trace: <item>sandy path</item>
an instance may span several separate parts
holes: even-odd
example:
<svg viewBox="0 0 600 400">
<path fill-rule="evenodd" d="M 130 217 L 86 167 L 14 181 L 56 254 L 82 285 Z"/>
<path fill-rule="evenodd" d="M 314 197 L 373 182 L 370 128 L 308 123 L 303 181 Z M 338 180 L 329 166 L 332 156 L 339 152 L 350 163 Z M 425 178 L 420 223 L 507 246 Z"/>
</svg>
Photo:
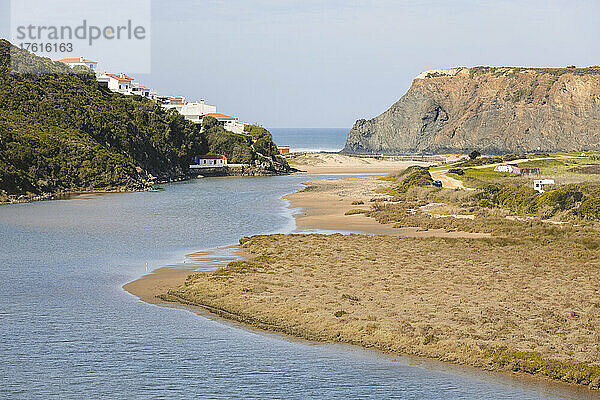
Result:
<svg viewBox="0 0 600 400">
<path fill-rule="evenodd" d="M 433 171 L 429 174 L 431 174 L 433 180 L 441 180 L 443 188 L 453 189 L 474 190 L 474 189 L 464 186 L 463 182 L 457 179 L 447 176 L 446 174 L 449 170 L 442 170 L 440 171 Z"/>
</svg>

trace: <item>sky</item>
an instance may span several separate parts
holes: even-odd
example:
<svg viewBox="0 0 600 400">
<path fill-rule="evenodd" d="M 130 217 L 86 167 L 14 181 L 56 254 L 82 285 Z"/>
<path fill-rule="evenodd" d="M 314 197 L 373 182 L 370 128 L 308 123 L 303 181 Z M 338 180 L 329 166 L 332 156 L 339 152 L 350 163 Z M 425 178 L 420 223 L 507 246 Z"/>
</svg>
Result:
<svg viewBox="0 0 600 400">
<path fill-rule="evenodd" d="M 350 128 L 358 118 L 373 118 L 383 112 L 407 91 L 414 77 L 424 70 L 462 66 L 586 66 L 599 65 L 600 1 L 483 1 L 461 0 L 448 1 L 334 0 L 203 0 L 151 1 L 151 73 L 136 74 L 134 78 L 166 95 L 182 95 L 191 100 L 205 99 L 207 103 L 217 105 L 219 112 L 237 116 L 244 122 L 259 123 L 268 127 L 329 127 Z M 0 0 L 0 37 L 9 36 L 9 0 Z M 94 55 L 80 54 L 93 59 Z"/>
</svg>

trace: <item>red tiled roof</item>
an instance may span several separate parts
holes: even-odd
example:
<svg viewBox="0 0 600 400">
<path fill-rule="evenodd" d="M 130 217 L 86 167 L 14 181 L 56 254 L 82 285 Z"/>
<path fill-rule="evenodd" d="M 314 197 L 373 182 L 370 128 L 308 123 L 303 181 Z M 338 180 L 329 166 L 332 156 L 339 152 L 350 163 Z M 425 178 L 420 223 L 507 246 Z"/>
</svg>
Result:
<svg viewBox="0 0 600 400">
<path fill-rule="evenodd" d="M 217 119 L 230 119 L 235 120 L 236 118 L 234 117 L 219 113 L 209 113 L 201 116 L 201 118 L 208 116 L 213 117 Z"/>
<path fill-rule="evenodd" d="M 83 62 L 97 64 L 97 62 L 80 57 L 81 58 L 65 58 L 57 61 L 67 63 L 79 63 Z"/>
<path fill-rule="evenodd" d="M 106 74 L 106 76 L 108 76 L 119 81 L 130 81 L 134 79 L 124 74 L 120 75 L 114 74 Z"/>
<path fill-rule="evenodd" d="M 200 159 L 227 159 L 226 156 L 222 155 L 202 155 L 197 157 Z"/>
<path fill-rule="evenodd" d="M 137 89 L 148 90 L 150 89 L 144 86 L 135 86 L 137 87 L 133 87 L 132 89 Z"/>
</svg>

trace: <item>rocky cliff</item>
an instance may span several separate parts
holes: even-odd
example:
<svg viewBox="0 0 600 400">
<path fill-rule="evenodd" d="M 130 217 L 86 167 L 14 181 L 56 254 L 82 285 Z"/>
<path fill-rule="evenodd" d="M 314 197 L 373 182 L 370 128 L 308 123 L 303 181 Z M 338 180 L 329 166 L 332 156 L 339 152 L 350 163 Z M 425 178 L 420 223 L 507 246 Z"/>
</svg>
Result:
<svg viewBox="0 0 600 400">
<path fill-rule="evenodd" d="M 343 153 L 365 153 L 380 152 L 392 154 L 417 153 L 463 153 L 476 149 L 483 153 L 494 154 L 532 152 L 600 150 L 600 67 L 580 68 L 549 68 L 475 67 L 428 71 L 415 78 L 409 91 L 386 112 L 370 120 L 358 120 L 350 132 Z"/>
</svg>

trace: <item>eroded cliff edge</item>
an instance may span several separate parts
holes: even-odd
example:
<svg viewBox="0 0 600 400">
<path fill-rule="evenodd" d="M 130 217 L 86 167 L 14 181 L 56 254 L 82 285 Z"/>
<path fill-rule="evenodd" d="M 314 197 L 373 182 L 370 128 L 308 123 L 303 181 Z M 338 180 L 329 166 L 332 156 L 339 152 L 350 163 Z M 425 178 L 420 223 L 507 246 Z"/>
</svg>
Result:
<svg viewBox="0 0 600 400">
<path fill-rule="evenodd" d="M 427 71 L 415 78 L 408 92 L 384 113 L 370 120 L 358 120 L 350 132 L 343 153 L 367 153 L 380 152 L 389 154 L 434 153 L 463 153 L 476 149 L 482 152 L 494 154 L 532 152 L 600 150 L 600 67 L 580 68 L 547 68 L 476 67 Z"/>
</svg>

